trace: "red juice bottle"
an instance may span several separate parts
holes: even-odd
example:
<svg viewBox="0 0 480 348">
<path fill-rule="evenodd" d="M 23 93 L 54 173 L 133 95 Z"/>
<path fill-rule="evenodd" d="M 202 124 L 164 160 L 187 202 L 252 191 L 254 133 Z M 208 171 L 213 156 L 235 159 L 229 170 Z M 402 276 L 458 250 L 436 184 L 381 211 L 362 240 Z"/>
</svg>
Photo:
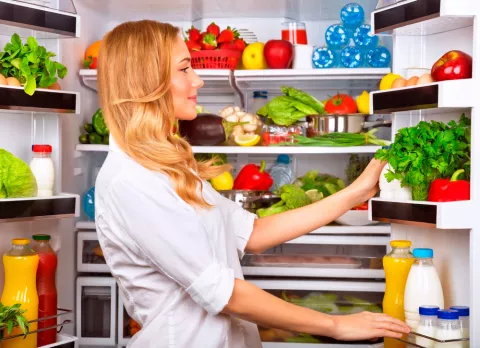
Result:
<svg viewBox="0 0 480 348">
<path fill-rule="evenodd" d="M 51 237 L 45 234 L 39 234 L 32 236 L 35 242 L 32 247 L 39 255 L 39 263 L 36 281 L 39 299 L 38 318 L 40 320 L 46 317 L 56 316 L 57 312 L 57 300 L 56 279 L 57 257 L 54 250 L 51 247 L 49 241 Z M 37 333 L 37 346 L 42 346 L 54 343 L 56 342 L 56 327 L 43 331 Z M 49 327 L 53 327 L 57 325 L 57 317 L 44 320 L 38 322 L 38 330 Z"/>
</svg>

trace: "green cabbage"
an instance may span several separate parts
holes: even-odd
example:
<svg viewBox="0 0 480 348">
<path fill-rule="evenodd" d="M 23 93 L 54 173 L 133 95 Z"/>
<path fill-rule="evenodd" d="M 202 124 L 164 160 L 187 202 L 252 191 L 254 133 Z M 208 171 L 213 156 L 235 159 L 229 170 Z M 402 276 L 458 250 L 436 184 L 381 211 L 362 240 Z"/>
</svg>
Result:
<svg viewBox="0 0 480 348">
<path fill-rule="evenodd" d="M 3 149 L 0 149 L 0 199 L 4 198 L 37 197 L 37 182 L 29 166 L 23 161 L 13 155 L 9 152 Z"/>
</svg>

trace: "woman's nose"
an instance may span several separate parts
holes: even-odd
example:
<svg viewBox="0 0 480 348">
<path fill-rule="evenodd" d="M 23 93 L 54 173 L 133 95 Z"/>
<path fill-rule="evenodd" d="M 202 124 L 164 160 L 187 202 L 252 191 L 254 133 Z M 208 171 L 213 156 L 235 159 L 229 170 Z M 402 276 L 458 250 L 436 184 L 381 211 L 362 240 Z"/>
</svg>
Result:
<svg viewBox="0 0 480 348">
<path fill-rule="evenodd" d="M 200 78 L 196 72 L 194 72 L 194 78 L 192 83 L 192 87 L 197 89 L 203 87 L 204 83 L 204 81 Z"/>
</svg>

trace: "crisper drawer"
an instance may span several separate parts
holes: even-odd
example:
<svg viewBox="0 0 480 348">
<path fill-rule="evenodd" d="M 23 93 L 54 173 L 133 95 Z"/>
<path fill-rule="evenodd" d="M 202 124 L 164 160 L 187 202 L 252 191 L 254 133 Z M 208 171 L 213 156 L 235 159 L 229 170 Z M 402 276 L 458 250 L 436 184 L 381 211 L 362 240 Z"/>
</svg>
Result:
<svg viewBox="0 0 480 348">
<path fill-rule="evenodd" d="M 77 237 L 77 269 L 79 272 L 98 273 L 110 273 L 109 267 L 107 265 L 104 258 L 102 249 L 101 249 L 96 232 L 78 232 Z"/>
<path fill-rule="evenodd" d="M 115 279 L 111 277 L 77 277 L 76 298 L 76 329 L 80 345 L 97 346 L 111 346 L 116 344 L 116 334 L 117 290 Z"/>
<path fill-rule="evenodd" d="M 307 280 L 284 280 L 254 279 L 246 278 L 250 282 L 258 286 L 271 294 L 291 303 L 328 314 L 341 315 L 357 313 L 364 311 L 382 312 L 382 302 L 384 293 L 385 283 L 374 281 L 355 282 L 349 281 Z M 291 331 L 268 328 L 259 326 L 259 331 L 264 347 L 273 348 L 296 348 L 305 347 L 312 348 L 317 347 L 321 348 L 332 347 L 373 347 L 372 341 L 342 342 L 326 337 L 297 333 Z"/>
<path fill-rule="evenodd" d="M 382 263 L 382 258 L 387 252 L 387 245 L 390 239 L 383 236 L 336 236 L 307 235 L 266 251 L 265 253 L 256 255 L 246 254 L 242 260 L 242 267 L 244 275 L 249 276 L 301 277 L 332 278 L 385 279 Z"/>
<path fill-rule="evenodd" d="M 133 319 L 129 316 L 124 306 L 124 299 L 121 293 L 119 293 L 118 310 L 117 315 L 118 313 L 118 345 L 123 347 L 128 345 L 130 340 L 141 328 L 139 324 Z"/>
</svg>

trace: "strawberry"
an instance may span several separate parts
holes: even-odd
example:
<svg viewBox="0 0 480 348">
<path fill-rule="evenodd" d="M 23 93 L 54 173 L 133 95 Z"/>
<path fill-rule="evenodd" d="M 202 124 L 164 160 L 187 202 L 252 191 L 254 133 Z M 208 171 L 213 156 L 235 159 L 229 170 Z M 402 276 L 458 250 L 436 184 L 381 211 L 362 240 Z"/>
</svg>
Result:
<svg viewBox="0 0 480 348">
<path fill-rule="evenodd" d="M 211 34 L 212 33 L 208 33 L 203 37 L 202 42 L 202 49 L 205 50 L 213 50 L 217 47 L 217 43 L 215 35 Z"/>
<path fill-rule="evenodd" d="M 245 49 L 246 45 L 246 43 L 242 38 L 238 38 L 233 41 L 233 43 L 235 47 L 235 49 L 241 52 Z"/>
<path fill-rule="evenodd" d="M 233 30 L 229 27 L 226 28 L 228 29 L 223 30 L 218 37 L 217 40 L 218 43 L 223 43 L 225 42 L 230 43 L 228 42 L 233 42 L 236 37 L 237 39 L 239 35 L 237 31 L 233 29 Z"/>
<path fill-rule="evenodd" d="M 201 44 L 197 42 L 191 40 L 185 41 L 189 51 L 200 51 L 202 48 Z"/>
<path fill-rule="evenodd" d="M 200 31 L 197 29 L 192 25 L 192 26 L 187 32 L 189 41 L 198 42 L 200 41 Z"/>
<path fill-rule="evenodd" d="M 207 27 L 206 32 L 215 35 L 215 39 L 216 38 L 218 37 L 220 33 L 220 29 L 218 25 L 217 25 L 213 22 Z"/>
<path fill-rule="evenodd" d="M 224 42 L 226 43 L 222 43 L 219 45 L 219 49 L 222 50 L 237 50 L 237 48 L 235 44 L 234 43 L 230 43 Z"/>
</svg>

